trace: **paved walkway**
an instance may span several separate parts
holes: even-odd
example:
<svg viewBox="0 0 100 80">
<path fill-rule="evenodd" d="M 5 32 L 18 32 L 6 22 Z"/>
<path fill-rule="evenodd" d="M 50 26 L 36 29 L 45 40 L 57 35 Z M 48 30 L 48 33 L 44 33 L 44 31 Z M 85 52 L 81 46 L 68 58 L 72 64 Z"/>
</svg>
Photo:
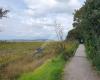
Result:
<svg viewBox="0 0 100 80">
<path fill-rule="evenodd" d="M 77 50 L 75 55 L 67 65 L 66 64 L 64 75 L 64 80 L 100 80 L 100 76 L 99 78 L 100 75 L 98 76 L 94 70 L 93 70 L 91 65 L 89 61 L 87 60 L 85 52 L 85 48 L 84 45 L 81 44 Z"/>
</svg>

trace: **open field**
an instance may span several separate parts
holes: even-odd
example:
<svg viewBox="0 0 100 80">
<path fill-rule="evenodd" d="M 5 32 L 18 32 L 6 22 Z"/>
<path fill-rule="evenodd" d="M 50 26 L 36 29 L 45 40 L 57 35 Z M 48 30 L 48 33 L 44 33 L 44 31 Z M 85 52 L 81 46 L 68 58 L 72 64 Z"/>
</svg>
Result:
<svg viewBox="0 0 100 80">
<path fill-rule="evenodd" d="M 58 70 L 58 72 L 60 67 L 61 71 L 62 69 L 64 66 L 65 65 L 61 66 L 63 63 L 64 65 L 64 57 L 63 59 L 61 58 L 56 58 L 56 56 L 58 56 L 62 53 L 59 53 L 59 48 L 57 47 L 59 43 L 60 42 L 12 42 L 14 43 L 10 42 L 1 42 L 0 45 L 0 80 L 15 80 L 21 76 L 21 75 L 25 73 L 29 73 L 33 71 L 34 73 L 34 69 L 35 71 L 37 67 L 41 66 L 44 62 L 48 62 L 48 58 L 52 60 L 55 56 L 56 61 L 54 61 L 54 63 L 49 62 L 50 63 L 46 64 L 47 65 L 51 65 L 49 66 L 51 67 L 47 66 L 51 69 L 49 73 L 48 72 L 48 76 L 50 76 L 51 72 L 52 71 L 56 73 L 56 70 L 55 70 L 57 66 L 55 65 L 61 65 L 59 66 Z M 73 55 L 73 52 L 76 48 L 76 43 L 68 42 L 66 44 L 66 51 L 65 49 L 66 55 L 70 56 Z M 37 49 L 41 47 L 42 49 L 43 47 L 43 51 L 39 52 L 36 52 Z M 50 78 L 52 78 L 52 76 L 57 75 L 55 74 L 53 75 L 52 74 Z M 46 68 L 44 65 L 44 68 L 42 69 L 46 69 Z M 54 65 L 52 67 L 52 64 L 56 64 Z M 42 75 L 44 75 L 46 74 L 43 72 L 41 72 L 45 74 Z M 38 78 L 38 73 L 37 76 Z M 21 79 L 23 80 L 23 78 Z"/>
<path fill-rule="evenodd" d="M 78 45 L 74 42 L 67 42 L 66 45 L 66 49 L 65 54 L 67 55 L 63 55 L 63 53 L 61 53 L 58 55 L 50 59 L 49 59 L 46 61 L 45 62 L 43 65 L 36 69 L 34 70 L 36 71 L 30 71 L 32 72 L 25 73 L 20 76 L 21 77 L 17 79 L 20 80 L 62 80 L 63 72 L 64 67 L 66 63 L 66 60 L 64 58 L 65 56 L 69 56 L 69 57 L 73 55 L 74 55 L 74 51 L 76 50 Z"/>
<path fill-rule="evenodd" d="M 22 57 L 24 57 L 24 55 L 31 54 L 32 54 L 35 49 L 39 47 L 44 43 L 42 42 L 26 42 L 28 43 L 24 42 L 0 42 L 0 64 L 9 63 L 7 62 L 13 61 Z"/>
<path fill-rule="evenodd" d="M 20 75 L 21 73 L 26 72 L 33 70 L 37 67 L 41 65 L 45 60 L 52 56 L 52 54 L 50 54 L 50 51 L 53 51 L 51 50 L 50 49 L 50 46 L 48 50 L 48 47 L 46 47 L 45 46 L 49 45 L 47 44 L 49 43 L 39 42 L 12 42 L 14 43 L 10 42 L 12 43 L 6 42 L 1 42 L 0 45 L 0 80 L 10 80 L 8 79 L 12 80 Z M 37 53 L 35 56 L 35 51 L 38 47 L 39 49 L 39 47 L 45 47 L 45 50 L 44 48 L 43 52 Z"/>
</svg>

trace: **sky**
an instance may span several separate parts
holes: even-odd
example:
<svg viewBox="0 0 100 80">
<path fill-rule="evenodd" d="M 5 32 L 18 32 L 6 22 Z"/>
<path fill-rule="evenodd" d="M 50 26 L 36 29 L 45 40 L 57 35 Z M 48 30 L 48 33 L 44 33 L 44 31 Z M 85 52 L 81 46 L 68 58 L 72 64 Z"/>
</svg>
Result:
<svg viewBox="0 0 100 80">
<path fill-rule="evenodd" d="M 72 25 L 73 21 L 73 14 L 75 10 L 75 9 L 79 9 L 84 3 L 85 0 L 0 0 L 0 8 L 2 8 L 10 10 L 10 12 L 6 15 L 9 17 L 1 19 L 0 20 L 0 40 L 20 39 L 31 39 L 29 40 L 36 39 L 57 39 L 56 33 L 55 30 L 55 20 L 57 24 L 61 24 L 63 28 L 64 38 L 67 36 L 69 30 L 70 31 L 73 27 Z"/>
</svg>

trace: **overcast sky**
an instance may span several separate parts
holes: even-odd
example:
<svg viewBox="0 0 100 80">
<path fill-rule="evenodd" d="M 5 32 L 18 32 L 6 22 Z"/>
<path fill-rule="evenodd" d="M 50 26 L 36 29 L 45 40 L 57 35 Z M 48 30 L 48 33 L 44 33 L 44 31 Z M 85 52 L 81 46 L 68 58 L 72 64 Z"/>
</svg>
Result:
<svg viewBox="0 0 100 80">
<path fill-rule="evenodd" d="M 68 31 L 72 29 L 73 17 L 73 13 L 75 9 L 79 9 L 84 3 L 85 0 L 0 0 L 0 7 L 6 8 L 6 9 L 10 10 L 10 13 L 8 14 L 8 18 L 6 18 L 0 19 L 0 28 L 2 32 L 0 32 L 0 39 L 55 39 L 57 38 L 55 32 L 54 26 L 54 22 L 57 21 L 57 23 L 62 24 L 62 25 L 64 28 L 64 35 L 66 36 L 68 32 Z"/>
</svg>

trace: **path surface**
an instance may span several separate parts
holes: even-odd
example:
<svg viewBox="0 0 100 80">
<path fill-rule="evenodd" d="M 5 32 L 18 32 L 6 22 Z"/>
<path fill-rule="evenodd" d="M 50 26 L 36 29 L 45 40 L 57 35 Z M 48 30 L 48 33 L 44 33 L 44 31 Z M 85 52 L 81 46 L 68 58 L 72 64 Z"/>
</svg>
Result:
<svg viewBox="0 0 100 80">
<path fill-rule="evenodd" d="M 87 60 L 85 52 L 85 48 L 84 45 L 81 44 L 77 50 L 75 55 L 67 65 L 66 64 L 64 75 L 64 80 L 100 80 L 100 76 L 99 78 L 100 75 L 97 75 L 95 71 L 93 70 L 91 65 L 89 61 Z"/>
</svg>

